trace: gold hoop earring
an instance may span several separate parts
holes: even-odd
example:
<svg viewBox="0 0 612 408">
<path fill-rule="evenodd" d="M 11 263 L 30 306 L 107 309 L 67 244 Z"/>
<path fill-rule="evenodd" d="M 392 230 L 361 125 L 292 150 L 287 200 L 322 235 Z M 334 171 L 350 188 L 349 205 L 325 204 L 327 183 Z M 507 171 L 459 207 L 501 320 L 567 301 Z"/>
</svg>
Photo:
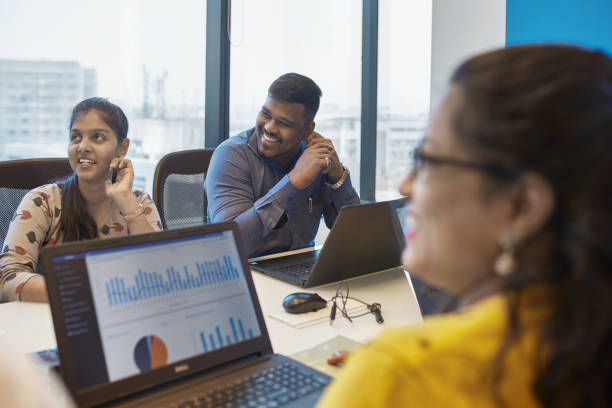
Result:
<svg viewBox="0 0 612 408">
<path fill-rule="evenodd" d="M 513 233 L 508 233 L 502 243 L 502 250 L 496 259 L 494 265 L 494 270 L 497 275 L 502 277 L 507 276 L 515 270 L 516 266 L 515 253 L 516 244 L 516 240 Z"/>
</svg>

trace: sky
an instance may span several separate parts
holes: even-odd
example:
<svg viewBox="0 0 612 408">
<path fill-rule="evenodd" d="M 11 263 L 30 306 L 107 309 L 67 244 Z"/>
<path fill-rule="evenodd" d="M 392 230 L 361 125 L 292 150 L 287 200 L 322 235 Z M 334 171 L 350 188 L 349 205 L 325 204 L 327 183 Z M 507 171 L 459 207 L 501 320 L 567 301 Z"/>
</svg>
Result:
<svg viewBox="0 0 612 408">
<path fill-rule="evenodd" d="M 96 69 L 100 96 L 108 97 L 125 105 L 140 105 L 142 101 L 142 65 L 146 65 L 152 77 L 168 71 L 167 87 L 170 101 L 178 101 L 184 98 L 195 103 L 204 92 L 205 3 L 201 1 L 183 0 L 172 2 L 157 0 L 115 0 L 95 1 L 55 0 L 51 1 L 31 0 L 18 1 L 0 0 L 0 58 L 38 60 L 76 60 L 83 66 Z"/>
<path fill-rule="evenodd" d="M 125 106 L 141 106 L 143 94 L 143 64 L 153 79 L 167 73 L 166 85 L 168 104 L 203 104 L 205 83 L 205 30 L 206 8 L 205 0 L 108 0 L 102 1 L 78 0 L 0 0 L 0 58 L 36 60 L 77 60 L 83 67 L 96 68 L 99 94 Z M 321 113 L 336 106 L 359 109 L 361 85 L 361 0 L 233 0 L 232 4 L 231 61 L 231 105 L 259 106 L 263 103 L 269 83 L 284 72 L 300 72 L 313 78 L 323 90 Z M 431 38 L 431 0 L 381 0 L 379 15 L 379 107 L 398 112 L 427 112 L 429 103 L 429 53 Z"/>
<path fill-rule="evenodd" d="M 311 0 L 307 1 L 259 0 L 234 0 L 232 27 L 232 76 L 231 99 L 262 105 L 268 85 L 277 77 L 286 72 L 299 72 L 311 77 L 322 89 L 321 111 L 325 112 L 325 104 L 355 107 L 359 112 L 361 87 L 361 74 L 362 2 L 355 0 Z M 379 2 L 379 107 L 386 106 L 395 111 L 410 111 L 427 112 L 429 104 L 429 78 L 431 31 L 431 0 L 384 0 Z"/>
</svg>

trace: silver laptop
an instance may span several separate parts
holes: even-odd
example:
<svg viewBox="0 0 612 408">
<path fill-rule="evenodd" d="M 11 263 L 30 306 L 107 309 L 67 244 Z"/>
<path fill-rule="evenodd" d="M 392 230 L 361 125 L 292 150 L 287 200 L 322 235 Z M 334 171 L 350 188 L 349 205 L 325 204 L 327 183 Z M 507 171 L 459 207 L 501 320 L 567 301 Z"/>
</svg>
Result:
<svg viewBox="0 0 612 408">
<path fill-rule="evenodd" d="M 250 264 L 253 269 L 301 287 L 311 287 L 331 283 L 391 269 L 401 266 L 402 238 L 401 228 L 395 214 L 395 209 L 403 204 L 402 200 L 347 206 L 342 208 L 321 250 L 315 250 L 264 260 L 251 260 Z"/>
<path fill-rule="evenodd" d="M 59 353 L 61 372 L 67 386 L 79 406 L 147 407 L 170 406 L 313 406 L 330 377 L 286 357 L 274 354 L 235 223 L 222 223 L 191 228 L 105 240 L 89 241 L 48 247 L 41 251 L 41 260 L 46 279 Z"/>
</svg>

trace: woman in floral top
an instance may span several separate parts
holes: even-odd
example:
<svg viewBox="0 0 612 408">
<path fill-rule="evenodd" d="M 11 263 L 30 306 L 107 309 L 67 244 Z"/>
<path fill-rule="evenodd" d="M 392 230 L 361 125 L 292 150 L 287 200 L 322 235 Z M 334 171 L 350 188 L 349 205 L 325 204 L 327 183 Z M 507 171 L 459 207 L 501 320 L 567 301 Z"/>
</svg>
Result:
<svg viewBox="0 0 612 408">
<path fill-rule="evenodd" d="M 41 247 L 63 242 L 112 237 L 150 232 L 161 230 L 159 214 L 149 195 L 142 191 L 132 189 L 134 174 L 131 161 L 125 158 L 129 145 L 127 117 L 119 107 L 102 98 L 91 98 L 81 102 L 74 108 L 71 116 L 68 152 L 69 161 L 74 173 L 63 180 L 31 190 L 23 199 L 14 215 L 0 254 L 0 300 L 46 301 L 47 297 L 44 277 L 36 272 L 39 252 Z M 111 174 L 116 170 L 116 180 L 111 184 Z"/>
</svg>

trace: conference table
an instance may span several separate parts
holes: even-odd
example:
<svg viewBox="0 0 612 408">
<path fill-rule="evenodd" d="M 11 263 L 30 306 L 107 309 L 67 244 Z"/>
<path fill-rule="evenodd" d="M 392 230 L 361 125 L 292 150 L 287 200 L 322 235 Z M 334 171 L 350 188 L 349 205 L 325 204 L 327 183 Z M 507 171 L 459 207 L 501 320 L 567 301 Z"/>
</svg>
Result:
<svg viewBox="0 0 612 408">
<path fill-rule="evenodd" d="M 350 295 L 368 303 L 378 302 L 382 305 L 383 324 L 379 324 L 371 314 L 354 319 L 352 323 L 338 315 L 332 325 L 328 319 L 305 327 L 297 328 L 273 317 L 283 314 L 282 301 L 286 295 L 297 291 L 315 292 L 325 299 L 329 299 L 336 293 L 337 283 L 307 289 L 303 289 L 255 271 L 251 272 L 274 351 L 281 354 L 290 355 L 315 346 L 339 335 L 361 343 L 366 342 L 384 329 L 400 325 L 420 324 L 422 318 L 409 276 L 401 267 L 346 281 L 350 289 Z M 25 353 L 57 347 L 50 310 L 47 303 L 9 302 L 0 305 L 0 337 L 8 340 Z"/>
</svg>

